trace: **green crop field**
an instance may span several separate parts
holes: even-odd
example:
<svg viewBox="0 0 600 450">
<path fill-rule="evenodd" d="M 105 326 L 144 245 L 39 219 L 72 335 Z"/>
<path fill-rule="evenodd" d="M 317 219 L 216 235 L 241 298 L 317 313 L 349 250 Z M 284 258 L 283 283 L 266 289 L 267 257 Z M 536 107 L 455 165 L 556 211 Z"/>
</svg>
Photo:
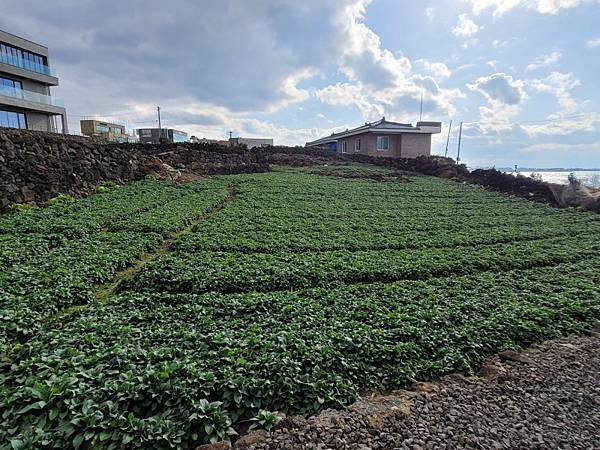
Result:
<svg viewBox="0 0 600 450">
<path fill-rule="evenodd" d="M 235 430 L 272 420 L 275 412 L 310 414 L 329 407 L 340 408 L 355 401 L 362 391 L 395 389 L 457 371 L 472 372 L 492 353 L 582 331 L 598 325 L 600 314 L 600 215 L 567 209 L 562 210 L 451 181 L 416 175 L 396 178 L 382 169 L 349 165 L 336 177 L 336 169 L 285 169 L 265 174 L 222 176 L 188 185 L 146 180 L 122 187 L 111 187 L 85 199 L 60 202 L 46 208 L 19 211 L 0 217 L 0 449 L 67 448 L 192 448 L 200 443 L 234 438 Z M 386 181 L 365 178 L 383 175 Z"/>
</svg>

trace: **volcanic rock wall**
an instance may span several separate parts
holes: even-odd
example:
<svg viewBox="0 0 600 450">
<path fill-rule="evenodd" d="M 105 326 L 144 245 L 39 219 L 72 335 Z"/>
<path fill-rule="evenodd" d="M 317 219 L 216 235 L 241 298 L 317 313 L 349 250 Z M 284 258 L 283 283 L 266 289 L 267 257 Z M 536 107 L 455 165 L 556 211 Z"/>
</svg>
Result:
<svg viewBox="0 0 600 450">
<path fill-rule="evenodd" d="M 115 148 L 108 148 L 101 144 L 81 137 L 10 129 L 0 129 L 0 210 L 13 203 L 44 201 L 59 194 L 80 195 L 90 191 L 99 183 L 106 180 L 125 182 L 143 177 L 140 167 L 142 163 L 135 153 Z"/>
<path fill-rule="evenodd" d="M 113 144 L 82 137 L 4 128 L 0 130 L 0 211 L 15 203 L 33 202 L 41 203 L 60 194 L 82 196 L 92 192 L 99 183 L 110 180 L 123 183 L 140 179 L 147 175 L 158 175 L 167 167 L 198 175 L 264 172 L 269 170 L 269 163 L 296 166 L 342 162 L 355 162 L 372 164 L 483 185 L 487 188 L 558 206 L 580 206 L 600 212 L 600 191 L 593 191 L 577 185 L 567 186 L 552 185 L 526 177 L 516 177 L 493 170 L 477 170 L 470 173 L 464 165 L 457 165 L 452 159 L 439 157 L 421 157 L 409 159 L 380 158 L 363 155 L 333 155 L 326 149 L 294 147 L 272 147 L 248 150 L 244 147 L 226 147 L 215 144 Z"/>
<path fill-rule="evenodd" d="M 60 194 L 79 196 L 88 194 L 101 182 L 110 180 L 123 183 L 140 179 L 153 172 L 157 165 L 166 164 L 203 174 L 224 174 L 267 171 L 268 166 L 263 155 L 247 151 L 243 148 L 229 148 L 206 144 L 157 145 L 127 144 L 111 144 L 82 137 L 13 129 L 0 129 L 0 211 L 14 203 L 34 202 L 41 203 Z"/>
</svg>

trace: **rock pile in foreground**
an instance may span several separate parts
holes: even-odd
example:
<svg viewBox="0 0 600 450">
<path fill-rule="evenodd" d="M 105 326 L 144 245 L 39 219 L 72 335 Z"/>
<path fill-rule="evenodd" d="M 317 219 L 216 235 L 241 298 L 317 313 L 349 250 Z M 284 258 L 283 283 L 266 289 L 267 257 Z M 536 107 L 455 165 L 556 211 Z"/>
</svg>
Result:
<svg viewBox="0 0 600 450">
<path fill-rule="evenodd" d="M 342 412 L 330 410 L 309 419 L 290 417 L 280 422 L 274 431 L 247 435 L 235 444 L 236 449 L 459 449 L 587 449 L 600 448 L 600 340 L 595 332 L 592 336 L 557 340 L 533 347 L 520 354 L 507 352 L 489 360 L 478 377 L 468 379 L 460 376 L 450 376 L 435 384 L 419 383 L 412 392 L 398 392 L 393 395 L 364 400 Z"/>
</svg>

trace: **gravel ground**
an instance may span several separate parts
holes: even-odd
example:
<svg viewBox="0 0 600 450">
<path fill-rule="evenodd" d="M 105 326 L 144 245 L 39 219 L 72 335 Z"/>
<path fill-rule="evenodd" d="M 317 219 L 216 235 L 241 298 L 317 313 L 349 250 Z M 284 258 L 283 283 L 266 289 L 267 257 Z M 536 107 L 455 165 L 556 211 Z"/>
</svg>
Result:
<svg viewBox="0 0 600 450">
<path fill-rule="evenodd" d="M 274 431 L 253 433 L 243 438 L 235 444 L 236 449 L 435 449 L 600 449 L 600 340 L 595 332 L 591 336 L 556 340 L 532 347 L 520 354 L 507 352 L 491 359 L 484 365 L 479 377 L 467 378 L 458 375 L 447 377 L 435 384 L 418 383 L 412 391 L 396 391 L 392 395 L 362 400 L 345 411 L 326 411 L 312 418 L 288 417 L 278 424 Z"/>
</svg>

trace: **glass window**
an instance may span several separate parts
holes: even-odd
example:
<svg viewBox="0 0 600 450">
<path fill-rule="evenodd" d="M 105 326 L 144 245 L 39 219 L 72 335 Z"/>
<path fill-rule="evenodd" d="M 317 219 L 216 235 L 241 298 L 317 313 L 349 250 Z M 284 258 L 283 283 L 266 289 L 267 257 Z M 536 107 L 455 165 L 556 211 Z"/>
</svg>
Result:
<svg viewBox="0 0 600 450">
<path fill-rule="evenodd" d="M 187 134 L 174 131 L 173 130 L 172 136 L 173 142 L 177 143 L 180 142 L 187 142 Z"/>
<path fill-rule="evenodd" d="M 21 113 L 18 114 L 19 128 L 23 129 L 27 129 L 27 124 L 25 114 Z"/>
<path fill-rule="evenodd" d="M 8 112 L 6 111 L 0 110 L 0 127 L 8 127 Z"/>
<path fill-rule="evenodd" d="M 378 136 L 377 139 L 377 150 L 380 151 L 385 151 L 389 150 L 389 137 L 387 136 Z"/>
<path fill-rule="evenodd" d="M 9 112 L 8 115 L 8 126 L 12 128 L 19 128 L 19 123 L 18 114 L 14 112 Z"/>
<path fill-rule="evenodd" d="M 16 80 L 8 79 L 9 78 L 0 77 L 0 86 L 2 86 L 15 89 L 22 89 L 22 84 L 20 81 Z"/>
<path fill-rule="evenodd" d="M 341 146 L 341 152 L 343 153 L 347 153 L 347 141 L 342 141 Z"/>
<path fill-rule="evenodd" d="M 358 152 L 361 150 L 361 140 L 362 139 L 358 138 L 356 139 L 355 140 L 355 151 Z"/>
<path fill-rule="evenodd" d="M 5 44 L 0 44 L 0 60 L 4 62 L 12 65 L 41 73 L 50 73 L 46 66 L 46 61 L 43 56 Z"/>
</svg>

